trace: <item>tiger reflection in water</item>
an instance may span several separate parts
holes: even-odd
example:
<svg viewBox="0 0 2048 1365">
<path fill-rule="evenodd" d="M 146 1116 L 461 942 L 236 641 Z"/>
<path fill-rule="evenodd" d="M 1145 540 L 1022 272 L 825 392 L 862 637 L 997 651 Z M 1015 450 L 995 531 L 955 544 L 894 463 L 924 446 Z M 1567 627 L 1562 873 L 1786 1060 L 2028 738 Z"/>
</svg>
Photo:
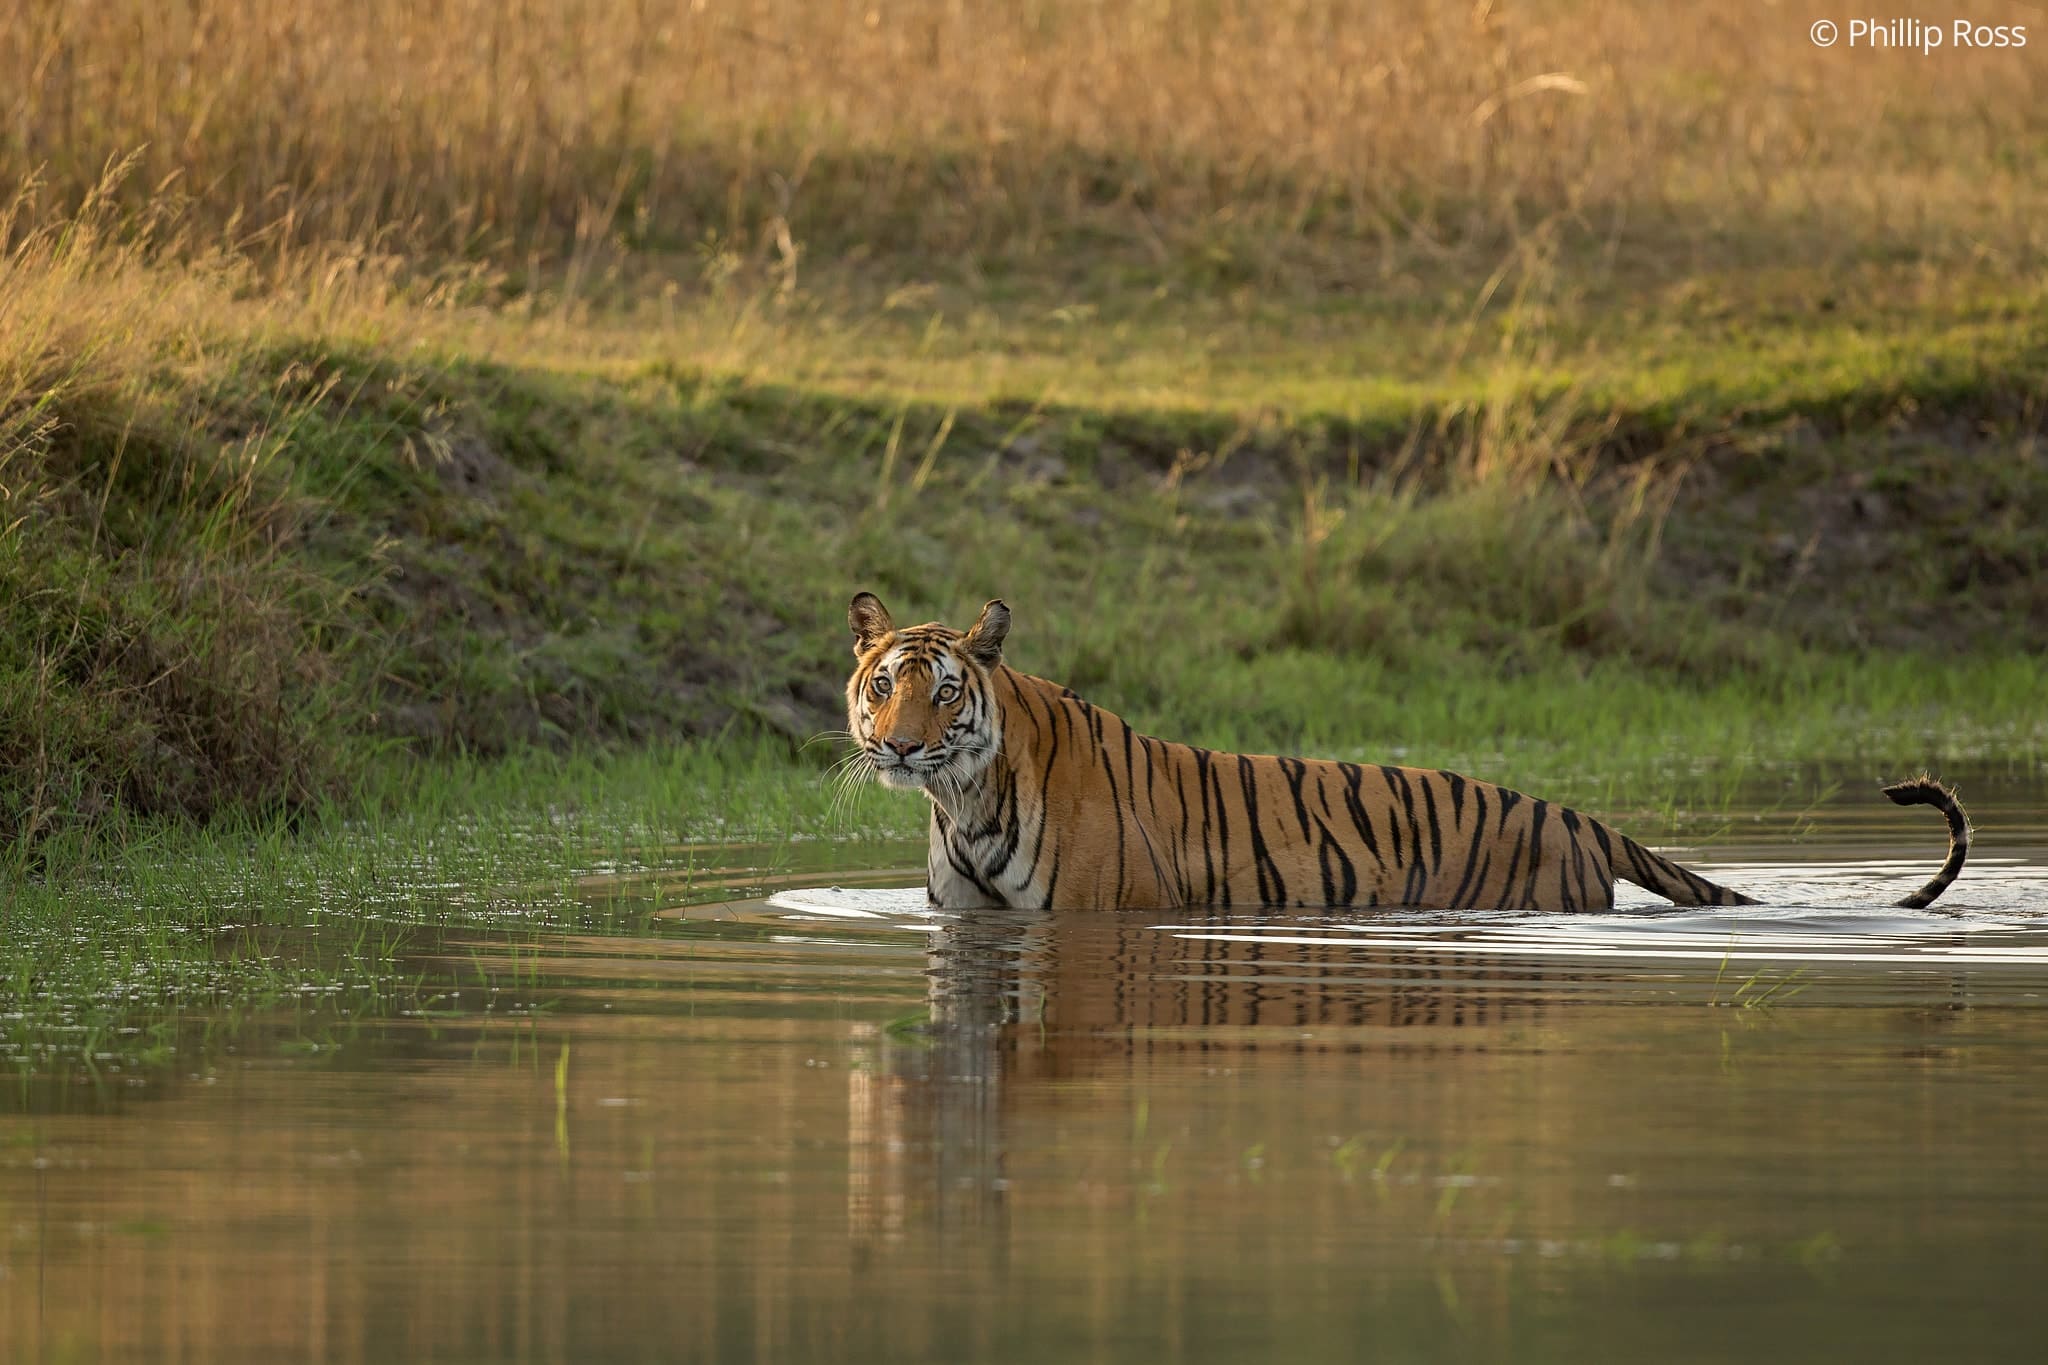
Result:
<svg viewBox="0 0 2048 1365">
<path fill-rule="evenodd" d="M 1062 1111 L 1085 1081 L 1142 1091 L 1189 1079 L 1253 1074 L 1252 1066 L 1278 1065 L 1321 1090 L 1332 1104 L 1364 1123 L 1382 1077 L 1514 1052 L 1572 977 L 1547 971 L 1539 984 L 1526 970 L 1434 943 L 1425 950 L 1302 923 L 1281 942 L 1274 923 L 1197 911 L 1180 913 L 981 911 L 938 927 L 928 957 L 929 1024 L 881 1041 L 851 1076 L 850 1214 L 857 1230 L 882 1237 L 902 1230 L 908 1210 L 938 1201 L 947 1227 L 973 1226 L 1004 1214 L 1008 1152 L 1017 1126 Z"/>
</svg>

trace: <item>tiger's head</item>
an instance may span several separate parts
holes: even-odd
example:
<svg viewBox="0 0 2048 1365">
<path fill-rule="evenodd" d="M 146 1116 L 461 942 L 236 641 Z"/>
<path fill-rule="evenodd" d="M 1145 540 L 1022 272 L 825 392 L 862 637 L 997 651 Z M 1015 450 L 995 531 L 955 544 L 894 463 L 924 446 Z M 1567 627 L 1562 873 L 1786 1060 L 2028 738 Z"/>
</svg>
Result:
<svg viewBox="0 0 2048 1365">
<path fill-rule="evenodd" d="M 984 770 L 1001 745 L 1001 719 L 991 685 L 1010 620 L 1009 608 L 1000 600 L 989 601 L 965 633 L 934 622 L 898 630 L 880 599 L 864 591 L 852 598 L 848 616 L 857 663 L 847 686 L 848 732 L 883 784 L 894 787 L 963 789 Z"/>
</svg>

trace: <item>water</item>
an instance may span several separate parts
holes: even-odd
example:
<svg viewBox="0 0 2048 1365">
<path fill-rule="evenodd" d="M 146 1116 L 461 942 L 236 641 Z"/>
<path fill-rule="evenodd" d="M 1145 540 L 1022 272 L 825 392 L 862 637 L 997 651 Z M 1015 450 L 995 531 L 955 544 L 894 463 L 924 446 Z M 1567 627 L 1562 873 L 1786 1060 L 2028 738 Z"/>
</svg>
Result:
<svg viewBox="0 0 2048 1365">
<path fill-rule="evenodd" d="M 1810 813 L 1802 843 L 1722 843 L 1702 869 L 1776 903 L 1756 909 L 1551 916 L 933 915 L 886 870 L 828 887 L 733 867 L 638 935 L 449 933 L 413 939 L 398 974 L 421 985 L 399 1017 L 347 1019 L 296 1009 L 178 1023 L 172 1060 L 81 1080 L 23 1082 L 0 1099 L 0 1357 L 8 1361 L 1408 1360 L 2038 1359 L 2048 1170 L 2048 784 L 1973 781 L 1980 837 L 1970 869 L 1934 911 L 1884 909 L 1940 859 L 1939 822 L 1855 796 Z M 624 889 L 666 901 L 657 878 Z"/>
</svg>

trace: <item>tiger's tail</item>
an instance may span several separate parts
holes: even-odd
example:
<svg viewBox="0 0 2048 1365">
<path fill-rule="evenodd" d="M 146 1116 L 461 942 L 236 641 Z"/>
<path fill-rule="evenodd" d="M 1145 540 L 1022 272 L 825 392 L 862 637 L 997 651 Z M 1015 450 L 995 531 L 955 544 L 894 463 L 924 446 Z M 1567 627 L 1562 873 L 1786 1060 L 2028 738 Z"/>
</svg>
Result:
<svg viewBox="0 0 2048 1365">
<path fill-rule="evenodd" d="M 1963 867 L 1968 853 L 1970 832 L 1967 814 L 1951 789 L 1930 776 L 1923 776 L 1884 788 L 1883 794 L 1899 805 L 1927 804 L 1939 808 L 1946 818 L 1951 838 L 1947 857 L 1933 878 L 1917 891 L 1895 903 L 1898 908 L 1923 908 L 1940 896 L 1955 879 Z"/>
<path fill-rule="evenodd" d="M 1627 836 L 1610 831 L 1616 847 L 1612 870 L 1615 877 L 1631 882 L 1680 906 L 1733 906 L 1758 904 L 1755 900 L 1730 888 L 1719 885 L 1646 848 Z"/>
<path fill-rule="evenodd" d="M 1712 882 L 1647 849 L 1627 837 L 1610 831 L 1616 846 L 1613 874 L 1682 906 L 1741 905 L 1758 904 L 1752 898 Z M 1899 805 L 1927 804 L 1938 807 L 1947 818 L 1950 835 L 1949 853 L 1937 874 L 1919 890 L 1895 903 L 1898 908 L 1924 908 L 1940 896 L 1960 873 L 1968 853 L 1970 831 L 1967 815 L 1953 791 L 1928 775 L 1883 788 L 1883 794 Z"/>
</svg>

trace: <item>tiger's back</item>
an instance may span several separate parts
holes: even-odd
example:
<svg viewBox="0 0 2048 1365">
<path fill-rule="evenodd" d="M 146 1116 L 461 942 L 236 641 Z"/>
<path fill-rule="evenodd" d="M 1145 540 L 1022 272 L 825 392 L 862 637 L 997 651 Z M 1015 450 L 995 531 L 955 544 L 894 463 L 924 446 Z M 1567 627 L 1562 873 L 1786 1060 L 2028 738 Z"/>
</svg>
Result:
<svg viewBox="0 0 2048 1365">
<path fill-rule="evenodd" d="M 1592 817 L 1497 785 L 1438 770 L 1220 752 L 1146 736 L 1061 686 L 1004 668 L 995 680 L 1007 736 L 1024 736 L 1016 750 L 1040 761 L 1020 764 L 1020 789 L 1007 804 L 1029 828 L 1035 904 L 1161 908 L 1178 904 L 1230 907 L 1355 907 L 1604 909 L 1612 906 L 1615 858 L 1636 859 L 1651 872 L 1646 852 Z M 1736 903 L 1736 894 L 1686 873 L 1695 903 Z M 972 851 L 962 839 L 960 862 L 973 867 Z M 958 830 L 941 819 L 940 837 Z"/>
</svg>

